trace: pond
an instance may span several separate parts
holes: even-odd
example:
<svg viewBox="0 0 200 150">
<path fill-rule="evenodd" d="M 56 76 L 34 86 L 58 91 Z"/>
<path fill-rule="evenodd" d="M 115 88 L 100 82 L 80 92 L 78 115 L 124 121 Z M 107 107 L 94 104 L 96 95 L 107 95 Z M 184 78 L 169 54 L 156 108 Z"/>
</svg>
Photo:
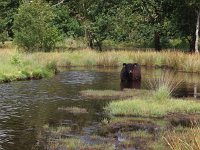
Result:
<svg viewBox="0 0 200 150">
<path fill-rule="evenodd" d="M 49 124 L 53 126 L 66 125 L 73 127 L 73 135 L 79 135 L 86 136 L 95 130 L 95 126 L 107 116 L 102 108 L 107 105 L 108 101 L 92 100 L 88 100 L 82 97 L 79 93 L 79 91 L 90 89 L 96 89 L 101 90 L 105 89 L 120 90 L 120 78 L 119 80 L 120 69 L 114 68 L 76 68 L 64 69 L 62 68 L 63 71 L 58 74 L 54 77 L 50 79 L 14 82 L 2 84 L 0 84 L 0 150 L 29 150 L 34 148 L 38 141 L 37 141 L 39 132 L 45 124 Z M 171 76 L 178 80 L 182 80 L 180 85 L 173 94 L 174 96 L 181 97 L 193 97 L 200 98 L 200 94 L 198 92 L 200 89 L 200 76 L 197 74 L 184 73 L 158 69 L 146 68 L 142 68 L 142 77 L 141 88 L 148 89 L 147 83 L 152 79 L 158 77 L 164 72 L 170 72 Z M 74 107 L 86 108 L 89 113 L 77 115 L 73 115 L 59 110 L 57 109 L 61 107 Z"/>
</svg>

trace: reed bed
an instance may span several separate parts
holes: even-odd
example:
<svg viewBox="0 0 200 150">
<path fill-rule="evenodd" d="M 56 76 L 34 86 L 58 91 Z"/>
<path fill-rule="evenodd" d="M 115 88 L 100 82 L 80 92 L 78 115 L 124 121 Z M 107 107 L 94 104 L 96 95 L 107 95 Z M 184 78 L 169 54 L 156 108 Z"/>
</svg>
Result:
<svg viewBox="0 0 200 150">
<path fill-rule="evenodd" d="M 188 54 L 181 52 L 167 51 L 157 52 L 149 50 L 150 51 L 128 51 L 124 50 L 118 51 L 113 51 L 115 50 L 110 51 L 100 52 L 88 49 L 78 50 L 74 51 L 52 52 L 46 53 L 42 52 L 28 53 L 19 52 L 13 48 L 0 48 L 0 66 L 1 64 L 0 73 L 0 81 L 12 80 L 16 80 L 26 78 L 27 74 L 30 78 L 33 74 L 37 74 L 36 76 L 44 77 L 49 76 L 47 72 L 49 72 L 48 69 L 45 69 L 48 64 L 52 64 L 54 63 L 56 67 L 59 66 L 66 66 L 64 67 L 73 66 L 94 66 L 113 67 L 117 67 L 122 66 L 123 63 L 134 63 L 136 62 L 142 65 L 148 66 L 159 67 L 167 67 L 172 68 L 176 70 L 188 72 L 195 72 L 200 73 L 200 56 L 195 54 Z M 23 72 L 26 72 L 24 77 Z M 51 71 L 50 76 L 53 74 Z"/>
<path fill-rule="evenodd" d="M 56 62 L 58 62 L 57 65 L 63 66 L 90 66 L 94 65 L 99 66 L 109 66 L 116 67 L 120 66 L 124 63 L 134 63 L 136 62 L 142 65 L 146 66 L 161 67 L 165 67 L 172 68 L 175 70 L 183 71 L 188 72 L 195 72 L 199 73 L 200 71 L 200 56 L 195 54 L 189 54 L 181 52 L 163 51 L 164 52 L 144 51 L 128 51 L 124 50 L 120 51 L 111 51 L 99 52 L 86 49 L 84 50 L 72 51 L 68 51 L 60 53 L 56 53 L 57 57 L 58 55 Z M 55 53 L 51 53 L 50 52 L 49 57 L 53 57 L 50 55 L 55 55 Z"/>
<path fill-rule="evenodd" d="M 198 127 L 193 127 L 195 128 L 184 129 L 177 131 L 167 132 L 164 138 L 171 150 L 199 150 L 200 148 L 200 128 Z"/>
</svg>

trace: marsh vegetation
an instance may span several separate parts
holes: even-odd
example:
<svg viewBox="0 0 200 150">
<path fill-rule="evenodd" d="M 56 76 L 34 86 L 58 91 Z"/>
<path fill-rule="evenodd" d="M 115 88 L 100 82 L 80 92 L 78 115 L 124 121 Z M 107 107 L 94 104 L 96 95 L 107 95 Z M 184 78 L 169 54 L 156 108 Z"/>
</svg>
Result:
<svg viewBox="0 0 200 150">
<path fill-rule="evenodd" d="M 108 116 L 102 119 L 101 122 L 95 125 L 95 130 L 87 135 L 87 138 L 81 134 L 75 135 L 71 134 L 75 131 L 70 130 L 68 134 L 64 132 L 59 134 L 60 136 L 59 141 L 55 141 L 55 137 L 51 133 L 55 131 L 55 127 L 44 128 L 42 132 L 46 135 L 47 139 L 43 144 L 47 145 L 49 149 L 53 148 L 76 149 L 127 149 L 131 148 L 144 149 L 166 150 L 171 149 L 176 150 L 178 149 L 197 148 L 199 144 L 197 132 L 199 132 L 200 116 L 199 114 L 200 110 L 200 103 L 194 99 L 192 100 L 181 99 L 172 97 L 174 91 L 182 81 L 178 80 L 174 81 L 170 74 L 161 74 L 159 78 L 147 81 L 151 88 L 151 90 L 129 89 L 124 89 L 123 91 L 109 90 L 89 90 L 81 91 L 80 94 L 87 100 L 91 99 L 92 101 L 99 100 L 108 101 L 108 105 L 104 107 Z M 153 86 L 152 81 L 157 83 Z M 69 128 L 69 126 L 62 126 L 65 128 Z M 60 128 L 56 126 L 57 130 Z"/>
<path fill-rule="evenodd" d="M 0 149 L 36 149 L 41 147 L 48 150 L 61 149 L 162 149 L 199 149 L 199 136 L 194 133 L 199 133 L 200 103 L 194 99 L 187 100 L 183 97 L 189 95 L 198 98 L 199 79 L 198 75 L 200 71 L 199 40 L 200 0 L 186 1 L 170 1 L 166 0 L 158 1 L 152 0 L 144 1 L 140 0 L 134 1 L 123 0 L 119 1 L 98 1 L 94 0 L 82 1 L 72 0 L 68 1 L 62 0 L 34 0 L 30 1 L 22 0 L 9 1 L 1 0 L 0 5 L 0 80 Z M 162 68 L 161 72 L 176 71 L 171 75 L 157 78 L 160 74 L 151 74 L 142 72 L 142 79 L 148 79 L 148 85 L 142 81 L 142 83 L 126 85 L 119 84 L 119 69 L 126 63 L 136 63 L 147 68 Z M 4 84 L 4 82 L 23 80 L 32 80 L 46 78 L 39 81 L 23 82 Z M 115 71 L 100 72 L 98 68 L 116 68 Z M 196 78 L 190 78 L 191 74 L 183 74 L 179 72 L 197 73 Z M 72 70 L 73 67 L 87 67 L 87 70 Z M 174 97 L 180 89 L 182 98 Z M 72 69 L 68 72 L 61 72 L 67 68 Z M 137 88 L 137 90 L 127 90 L 126 88 Z M 59 72 L 59 76 L 53 76 Z M 184 81 L 180 82 L 181 77 Z M 182 88 L 177 87 L 181 84 Z"/>
<path fill-rule="evenodd" d="M 199 73 L 200 63 L 199 55 L 190 55 L 180 52 L 162 51 L 164 52 L 145 51 L 147 52 L 141 51 L 109 51 L 98 53 L 100 52 L 88 50 L 90 49 L 76 51 L 54 52 L 46 53 L 42 52 L 32 53 L 22 53 L 15 50 L 15 48 L 7 48 L 5 49 L 1 49 L 1 53 L 0 57 L 2 66 L 0 70 L 0 75 L 1 81 L 5 81 L 20 80 L 34 78 L 40 78 L 52 76 L 56 73 L 59 67 L 75 67 L 79 66 L 90 67 L 117 67 L 121 66 L 125 62 L 137 62 L 143 66 L 153 67 L 157 67 L 172 68 L 177 71 L 192 72 Z"/>
</svg>

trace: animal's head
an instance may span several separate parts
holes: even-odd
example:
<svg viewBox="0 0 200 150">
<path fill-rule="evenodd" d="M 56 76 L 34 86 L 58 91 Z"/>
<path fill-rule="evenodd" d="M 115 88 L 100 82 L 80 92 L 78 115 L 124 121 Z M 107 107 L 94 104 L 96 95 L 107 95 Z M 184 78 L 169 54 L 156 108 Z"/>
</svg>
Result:
<svg viewBox="0 0 200 150">
<path fill-rule="evenodd" d="M 128 63 L 130 64 L 123 63 L 123 67 L 125 68 L 126 73 L 131 75 L 133 71 L 134 67 L 133 68 L 133 64 Z"/>
<path fill-rule="evenodd" d="M 140 69 L 140 65 L 136 63 L 132 63 L 134 64 L 130 63 L 126 64 L 127 63 L 123 63 L 123 66 L 125 69 L 126 74 L 130 81 L 131 80 L 136 80 L 141 78 Z"/>
</svg>

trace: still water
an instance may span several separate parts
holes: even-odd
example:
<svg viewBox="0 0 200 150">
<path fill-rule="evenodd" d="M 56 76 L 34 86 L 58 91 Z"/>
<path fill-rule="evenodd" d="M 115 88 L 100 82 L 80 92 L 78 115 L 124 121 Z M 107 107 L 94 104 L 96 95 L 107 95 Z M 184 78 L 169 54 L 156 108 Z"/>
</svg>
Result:
<svg viewBox="0 0 200 150">
<path fill-rule="evenodd" d="M 120 78 L 119 80 L 120 69 L 114 68 L 72 68 L 70 69 L 65 69 L 54 77 L 50 79 L 35 80 L 29 81 L 22 81 L 0 84 L 0 150 L 29 150 L 34 149 L 38 142 L 38 136 L 41 129 L 45 124 L 54 125 L 70 125 L 74 130 L 74 134 L 79 134 L 86 135 L 93 131 L 95 127 L 106 115 L 103 109 L 104 106 L 107 105 L 108 101 L 88 100 L 83 98 L 79 93 L 79 91 L 90 89 L 96 89 L 101 90 L 105 89 L 120 90 Z M 158 77 L 165 72 L 170 72 L 170 75 L 175 79 L 183 81 L 173 94 L 174 96 L 181 97 L 197 97 L 197 101 L 199 97 L 198 89 L 200 91 L 200 74 L 194 74 L 177 72 L 173 72 L 166 70 L 152 69 L 142 68 L 142 77 L 141 88 L 149 89 L 148 82 L 153 79 Z M 86 108 L 89 113 L 88 114 L 72 115 L 58 110 L 59 107 L 74 107 L 72 106 Z"/>
</svg>

